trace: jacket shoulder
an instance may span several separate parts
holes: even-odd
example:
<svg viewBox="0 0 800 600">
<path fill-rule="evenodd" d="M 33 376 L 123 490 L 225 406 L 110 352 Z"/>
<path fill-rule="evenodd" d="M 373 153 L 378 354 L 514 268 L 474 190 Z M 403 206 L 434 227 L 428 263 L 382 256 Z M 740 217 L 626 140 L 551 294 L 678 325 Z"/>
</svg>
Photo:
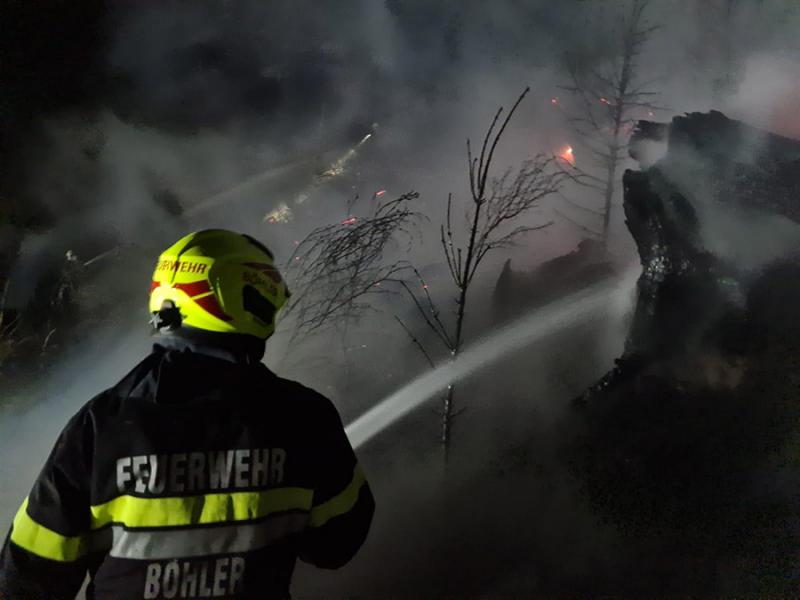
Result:
<svg viewBox="0 0 800 600">
<path fill-rule="evenodd" d="M 118 412 L 124 400 L 135 394 L 138 387 L 151 375 L 158 365 L 159 357 L 155 352 L 147 356 L 136 365 L 114 385 L 100 392 L 86 402 L 76 415 L 93 416 L 111 414 Z"/>
<path fill-rule="evenodd" d="M 278 388 L 283 396 L 288 400 L 301 406 L 303 410 L 311 412 L 317 418 L 321 418 L 328 422 L 330 421 L 342 423 L 337 409 L 331 399 L 314 389 L 294 380 L 282 378 L 265 369 L 265 375 L 272 379 L 272 385 Z"/>
</svg>

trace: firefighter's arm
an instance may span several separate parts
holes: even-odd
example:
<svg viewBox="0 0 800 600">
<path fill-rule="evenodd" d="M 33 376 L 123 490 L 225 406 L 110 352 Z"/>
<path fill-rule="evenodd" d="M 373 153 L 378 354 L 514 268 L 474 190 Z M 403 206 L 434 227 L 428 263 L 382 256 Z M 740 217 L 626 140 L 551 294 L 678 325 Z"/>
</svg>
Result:
<svg viewBox="0 0 800 600">
<path fill-rule="evenodd" d="M 78 592 L 87 573 L 88 555 L 91 550 L 89 481 L 90 477 L 93 432 L 85 409 L 74 417 L 63 431 L 29 494 L 15 516 L 11 529 L 0 554 L 0 600 L 73 600 Z"/>
<path fill-rule="evenodd" d="M 374 498 L 346 435 L 340 418 L 333 405 L 329 403 L 328 418 L 322 421 L 327 424 L 326 430 L 321 432 L 321 442 L 318 447 L 320 464 L 319 481 L 315 489 L 309 527 L 304 535 L 300 550 L 300 559 L 318 567 L 334 569 L 346 564 L 357 552 L 365 540 L 371 524 L 375 506 Z"/>
</svg>

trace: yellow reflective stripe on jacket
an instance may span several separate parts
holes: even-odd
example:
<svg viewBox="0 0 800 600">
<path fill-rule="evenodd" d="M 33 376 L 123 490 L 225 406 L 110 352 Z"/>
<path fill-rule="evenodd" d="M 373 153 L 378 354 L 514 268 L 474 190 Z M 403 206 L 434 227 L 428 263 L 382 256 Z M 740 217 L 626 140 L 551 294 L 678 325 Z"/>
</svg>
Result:
<svg viewBox="0 0 800 600">
<path fill-rule="evenodd" d="M 16 514 L 13 523 L 13 527 L 10 540 L 18 546 L 40 557 L 61 562 L 71 562 L 77 560 L 86 553 L 86 538 L 82 536 L 69 537 L 59 534 L 36 522 L 27 512 L 28 502 L 27 497 Z"/>
<path fill-rule="evenodd" d="M 90 507 L 93 518 L 92 528 L 96 529 L 112 523 L 118 523 L 130 528 L 145 527 L 166 527 L 243 521 L 261 518 L 272 514 L 293 510 L 307 511 L 311 508 L 313 491 L 305 488 L 281 488 L 264 491 L 221 493 L 181 497 L 144 498 L 126 495 L 120 496 L 106 503 Z"/>
<path fill-rule="evenodd" d="M 91 507 L 92 529 L 97 530 L 111 524 L 121 524 L 127 528 L 166 527 L 235 522 L 253 520 L 288 511 L 299 510 L 311 512 L 310 523 L 312 527 L 320 527 L 335 517 L 349 512 L 356 503 L 366 478 L 357 466 L 352 480 L 340 494 L 317 506 L 312 508 L 313 491 L 305 488 L 282 488 L 256 492 L 221 493 L 182 497 L 146 498 L 124 495 L 103 504 Z M 87 553 L 89 532 L 83 536 L 63 536 L 36 522 L 27 512 L 28 502 L 27 497 L 14 519 L 11 540 L 18 546 L 40 557 L 62 562 L 74 561 Z"/>
<path fill-rule="evenodd" d="M 312 508 L 310 523 L 312 527 L 321 527 L 331 519 L 349 512 L 355 505 L 358 499 L 361 488 L 366 483 L 365 476 L 357 464 L 354 470 L 353 478 L 346 488 L 339 494 L 319 505 Z"/>
</svg>

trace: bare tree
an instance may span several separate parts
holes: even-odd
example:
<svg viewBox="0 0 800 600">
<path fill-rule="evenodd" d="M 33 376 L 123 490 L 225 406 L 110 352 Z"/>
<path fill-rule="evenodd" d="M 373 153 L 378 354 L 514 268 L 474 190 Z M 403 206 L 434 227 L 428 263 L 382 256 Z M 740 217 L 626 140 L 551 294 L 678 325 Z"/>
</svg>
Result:
<svg viewBox="0 0 800 600">
<path fill-rule="evenodd" d="M 571 146 L 568 155 L 558 157 L 564 172 L 575 182 L 597 194 L 601 201 L 599 206 L 586 205 L 565 197 L 565 201 L 596 224 L 588 225 L 559 211 L 560 216 L 601 241 L 607 250 L 615 187 L 621 164 L 626 158 L 627 138 L 636 120 L 653 114 L 661 108 L 655 103 L 658 93 L 649 89 L 656 80 L 640 81 L 640 66 L 638 61 L 644 46 L 651 36 L 660 27 L 648 23 L 644 15 L 650 0 L 631 0 L 629 12 L 621 19 L 620 47 L 618 55 L 596 67 L 588 68 L 574 56 L 568 56 L 566 62 L 570 83 L 562 88 L 571 94 L 575 102 L 574 108 L 567 110 L 567 118 L 577 136 L 578 154 L 573 156 Z"/>
<path fill-rule="evenodd" d="M 509 247 L 523 234 L 547 227 L 550 223 L 535 226 L 515 225 L 518 218 L 535 208 L 540 200 L 558 191 L 564 174 L 554 167 L 552 157 L 541 154 L 523 162 L 517 169 L 510 168 L 498 177 L 491 177 L 494 155 L 499 142 L 517 108 L 530 89 L 526 88 L 498 127 L 498 123 L 504 109 L 498 110 L 484 138 L 479 154 L 474 156 L 471 144 L 467 139 L 467 151 L 471 204 L 467 217 L 466 231 L 459 232 L 454 228 L 452 219 L 453 195 L 448 196 L 445 222 L 440 227 L 440 242 L 451 278 L 456 287 L 455 312 L 449 326 L 445 324 L 420 274 L 415 270 L 422 296 L 405 281 L 400 282 L 413 301 L 424 323 L 435 335 L 447 351 L 449 359 L 454 359 L 462 348 L 464 341 L 464 328 L 469 291 L 480 266 L 487 254 L 495 250 Z M 454 410 L 455 388 L 451 382 L 443 400 L 441 441 L 448 448 L 452 421 L 457 414 Z M 424 355 L 431 366 L 435 366 L 433 355 L 405 323 L 397 317 L 401 325 Z"/>
<path fill-rule="evenodd" d="M 293 317 L 295 335 L 308 334 L 326 326 L 335 315 L 352 319 L 370 307 L 370 297 L 390 292 L 383 284 L 401 277 L 410 267 L 410 263 L 403 260 L 385 260 L 392 243 L 410 245 L 416 233 L 415 229 L 423 216 L 412 208 L 411 202 L 419 197 L 413 191 L 377 207 L 372 214 L 365 217 L 350 216 L 340 222 L 315 229 L 297 245 L 285 268 L 286 277 L 292 295 L 283 314 Z"/>
</svg>

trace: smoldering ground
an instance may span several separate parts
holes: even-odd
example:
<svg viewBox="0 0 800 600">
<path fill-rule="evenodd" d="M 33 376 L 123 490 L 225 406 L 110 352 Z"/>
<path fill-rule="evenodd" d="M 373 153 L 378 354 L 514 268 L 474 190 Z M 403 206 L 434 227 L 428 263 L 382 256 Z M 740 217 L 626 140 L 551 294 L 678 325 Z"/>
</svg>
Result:
<svg viewBox="0 0 800 600">
<path fill-rule="evenodd" d="M 12 278 L 24 280 L 18 298 L 29 298 L 44 268 L 83 243 L 89 256 L 119 243 L 140 261 L 112 260 L 96 275 L 118 321 L 84 336 L 63 363 L 47 373 L 45 386 L 19 392 L 23 397 L 3 415 L 4 445 L 2 510 L 8 522 L 66 416 L 101 388 L 115 380 L 146 351 L 144 297 L 145 261 L 188 229 L 225 226 L 254 234 L 286 259 L 294 242 L 315 225 L 344 219 L 347 201 L 358 192 L 362 209 L 376 190 L 421 192 L 420 207 L 433 220 L 414 259 L 431 265 L 441 261 L 435 235 L 448 191 L 465 201 L 465 137 L 480 138 L 498 105 L 508 106 L 528 82 L 534 87 L 501 148 L 501 165 L 567 144 L 569 131 L 550 102 L 563 80 L 559 65 L 563 52 L 577 52 L 587 64 L 613 55 L 617 2 L 435 3 L 396 0 L 384 3 L 348 1 L 324 8 L 313 2 L 280 8 L 255 2 L 63 5 L 8 4 L 3 22 L 16 24 L 2 43 L 13 67 L 5 70 L 4 105 L 15 118 L 4 122 L 2 194 L 47 216 L 45 229 L 30 233 Z M 578 571 L 590 590 L 591 574 L 613 571 L 629 551 L 589 513 L 552 456 L 557 419 L 567 400 L 608 368 L 620 351 L 623 329 L 569 330 L 564 340 L 526 350 L 504 365 L 470 380 L 447 469 L 435 443 L 438 418 L 424 408 L 364 449 L 363 459 L 376 484 L 380 511 L 369 544 L 349 569 L 335 574 L 298 573 L 299 596 L 434 597 L 465 594 L 515 596 L 520 589 L 555 590 Z M 771 129 L 792 131 L 789 81 L 795 74 L 794 54 L 790 35 L 798 18 L 792 2 L 675 2 L 654 3 L 650 19 L 662 25 L 640 60 L 647 79 L 659 76 L 666 116 L 683 111 L 721 107 Z M 322 336 L 303 349 L 292 348 L 282 372 L 331 393 L 348 421 L 427 367 L 403 333 L 387 318 L 385 329 L 366 319 L 377 335 L 354 328 L 349 383 L 325 350 L 329 340 Z M 374 128 L 378 127 L 346 185 L 316 188 L 292 224 L 269 226 L 260 219 L 283 199 L 293 200 L 311 186 L 315 174 Z M 511 252 L 518 264 L 533 265 L 573 248 L 583 233 L 559 221 Z M 278 166 L 300 163 L 299 170 L 257 185 L 207 211 L 190 214 L 192 207 Z M 631 248 L 618 210 L 614 229 L 622 254 Z M 714 230 L 714 244 L 743 228 L 735 222 Z M 266 362 L 275 364 L 288 350 L 277 338 Z M 548 202 L 530 224 L 556 219 Z M 485 300 L 474 304 L 477 323 L 492 310 Z M 487 271 L 487 286 L 502 262 L 499 256 Z M 448 288 L 446 278 L 432 278 L 433 289 Z M 587 361 L 584 344 L 597 349 Z"/>
</svg>

